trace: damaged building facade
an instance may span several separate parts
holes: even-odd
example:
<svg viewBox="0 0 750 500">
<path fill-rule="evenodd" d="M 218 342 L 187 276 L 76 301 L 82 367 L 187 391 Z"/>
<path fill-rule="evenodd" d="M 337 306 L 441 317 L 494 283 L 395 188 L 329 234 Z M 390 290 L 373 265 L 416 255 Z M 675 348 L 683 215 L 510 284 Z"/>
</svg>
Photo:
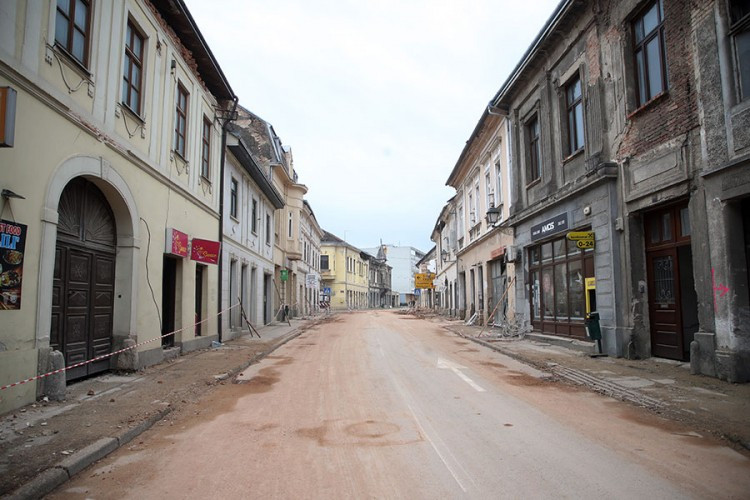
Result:
<svg viewBox="0 0 750 500">
<path fill-rule="evenodd" d="M 501 225 L 512 229 L 504 245 L 515 252 L 510 257 L 515 265 L 515 314 L 539 333 L 586 340 L 585 319 L 591 309 L 599 313 L 606 353 L 631 358 L 660 357 L 690 362 L 692 371 L 732 381 L 750 381 L 750 264 L 750 17 L 748 2 L 729 0 L 693 2 L 680 0 L 572 1 L 563 0 L 483 113 L 497 115 L 509 124 L 502 144 L 508 156 L 510 192 L 508 217 Z M 487 271 L 473 270 L 483 277 L 472 292 L 463 283 L 460 243 L 456 247 L 440 248 L 439 279 L 448 280 L 448 310 L 463 317 L 481 304 L 476 291 L 490 287 Z M 466 168 L 466 182 L 454 183 L 459 195 L 444 208 L 433 231 L 433 240 L 442 245 L 451 243 L 449 222 L 456 218 L 458 239 L 476 198 L 482 198 L 480 173 Z M 457 288 L 451 292 L 448 273 L 453 255 L 457 255 Z"/>
</svg>

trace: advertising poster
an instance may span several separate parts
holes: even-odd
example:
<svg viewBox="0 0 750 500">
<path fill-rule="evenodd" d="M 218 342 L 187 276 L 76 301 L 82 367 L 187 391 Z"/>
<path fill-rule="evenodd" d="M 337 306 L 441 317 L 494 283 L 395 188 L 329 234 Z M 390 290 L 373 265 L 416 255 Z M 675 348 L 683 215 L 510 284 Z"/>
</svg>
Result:
<svg viewBox="0 0 750 500">
<path fill-rule="evenodd" d="M 24 254 L 27 229 L 26 225 L 0 219 L 0 310 L 16 310 L 21 308 L 21 290 L 22 286 Z"/>
</svg>

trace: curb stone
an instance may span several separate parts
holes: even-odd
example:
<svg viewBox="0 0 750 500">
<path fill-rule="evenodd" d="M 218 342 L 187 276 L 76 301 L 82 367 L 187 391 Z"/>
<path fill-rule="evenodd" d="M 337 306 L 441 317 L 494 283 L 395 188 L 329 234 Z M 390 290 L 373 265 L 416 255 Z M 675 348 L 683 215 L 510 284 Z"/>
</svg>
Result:
<svg viewBox="0 0 750 500">
<path fill-rule="evenodd" d="M 171 412 L 171 408 L 166 408 L 159 411 L 147 419 L 136 426 L 127 430 L 117 437 L 119 447 L 123 446 L 134 439 L 136 437 L 150 428 L 156 423 L 166 417 Z"/>
<path fill-rule="evenodd" d="M 558 366 L 543 365 L 533 362 L 518 354 L 501 348 L 500 346 L 462 333 L 449 327 L 445 328 L 463 338 L 484 346 L 523 363 L 534 367 L 555 377 L 564 379 L 576 385 L 580 385 L 614 398 L 627 401 L 653 410 L 659 410 L 668 405 L 664 402 L 624 387 L 611 381 L 607 381 L 584 372 Z"/>
<path fill-rule="evenodd" d="M 12 500 L 23 500 L 40 498 L 49 493 L 69 480 L 77 473 L 131 441 L 168 415 L 173 408 L 164 408 L 136 426 L 115 437 L 104 437 L 82 449 L 54 466 L 43 471 L 34 478 L 18 488 L 5 498 Z M 265 350 L 255 355 L 247 362 L 227 372 L 231 376 L 235 375 L 270 354 L 278 348 L 302 334 L 303 330 L 298 326 L 292 330 Z"/>
<path fill-rule="evenodd" d="M 68 457 L 57 465 L 68 473 L 69 477 L 72 477 L 79 472 L 96 461 L 104 457 L 118 448 L 118 439 L 110 437 L 105 437 L 98 440 Z"/>
<path fill-rule="evenodd" d="M 33 479 L 14 491 L 6 498 L 9 500 L 18 500 L 37 499 L 42 497 L 64 483 L 68 481 L 70 477 L 66 471 L 56 466 L 45 470 L 38 475 Z"/>
</svg>

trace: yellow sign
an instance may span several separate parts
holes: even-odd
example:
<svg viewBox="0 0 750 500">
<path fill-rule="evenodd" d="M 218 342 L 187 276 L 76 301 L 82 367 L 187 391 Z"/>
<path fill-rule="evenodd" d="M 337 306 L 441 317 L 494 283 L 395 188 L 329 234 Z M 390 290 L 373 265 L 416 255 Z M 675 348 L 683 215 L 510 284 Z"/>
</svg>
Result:
<svg viewBox="0 0 750 500">
<path fill-rule="evenodd" d="M 589 240 L 577 240 L 575 245 L 579 248 L 584 249 L 593 249 L 595 245 L 595 243 L 593 239 Z"/>
<path fill-rule="evenodd" d="M 584 231 L 582 232 L 571 232 L 567 233 L 567 239 L 572 241 L 587 240 L 594 240 L 595 236 L 593 231 Z"/>
<path fill-rule="evenodd" d="M 433 273 L 415 273 L 415 288 L 426 289 L 430 289 L 434 288 L 433 282 L 436 275 Z"/>
</svg>

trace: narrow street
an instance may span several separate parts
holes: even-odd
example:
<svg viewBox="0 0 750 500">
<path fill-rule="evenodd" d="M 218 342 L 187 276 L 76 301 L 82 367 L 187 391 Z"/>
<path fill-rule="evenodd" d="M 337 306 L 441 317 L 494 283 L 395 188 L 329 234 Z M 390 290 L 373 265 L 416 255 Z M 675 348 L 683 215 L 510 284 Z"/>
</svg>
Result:
<svg viewBox="0 0 750 500">
<path fill-rule="evenodd" d="M 463 339 L 430 322 L 387 310 L 337 315 L 333 321 L 313 327 L 237 377 L 237 383 L 220 387 L 204 399 L 201 411 L 174 422 L 172 426 L 156 426 L 62 486 L 47 498 L 518 498 L 522 497 L 639 498 L 741 498 L 750 490 L 750 460 L 717 441 L 694 439 L 689 430 L 620 401 L 544 379 L 544 374 L 500 354 Z"/>
</svg>

